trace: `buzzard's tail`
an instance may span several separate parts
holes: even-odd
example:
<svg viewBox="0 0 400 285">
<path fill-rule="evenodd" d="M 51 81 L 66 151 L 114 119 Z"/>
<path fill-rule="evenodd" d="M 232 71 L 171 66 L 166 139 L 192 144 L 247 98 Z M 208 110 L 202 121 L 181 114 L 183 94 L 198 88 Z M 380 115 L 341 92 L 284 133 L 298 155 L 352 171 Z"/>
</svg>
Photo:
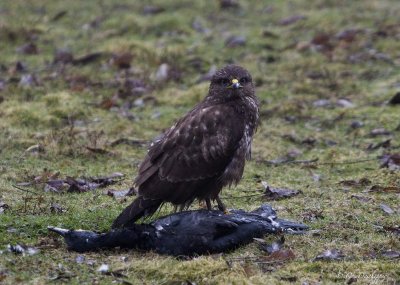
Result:
<svg viewBox="0 0 400 285">
<path fill-rule="evenodd" d="M 152 215 L 159 207 L 162 203 L 162 200 L 158 200 L 146 199 L 142 196 L 137 197 L 129 206 L 125 208 L 122 212 L 114 221 L 111 228 L 119 228 L 128 227 L 132 225 L 139 219 L 142 217 Z"/>
</svg>

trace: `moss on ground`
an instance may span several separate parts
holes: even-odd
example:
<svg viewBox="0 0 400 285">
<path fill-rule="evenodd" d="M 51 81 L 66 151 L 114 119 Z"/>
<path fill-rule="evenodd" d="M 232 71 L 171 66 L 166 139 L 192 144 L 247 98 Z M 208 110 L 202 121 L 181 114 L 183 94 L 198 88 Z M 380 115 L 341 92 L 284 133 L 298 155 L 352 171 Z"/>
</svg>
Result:
<svg viewBox="0 0 400 285">
<path fill-rule="evenodd" d="M 400 107 L 385 103 L 399 90 L 400 41 L 399 6 L 398 1 L 239 1 L 240 7 L 219 8 L 219 1 L 154 1 L 150 4 L 138 1 L 44 1 L 5 1 L 0 5 L 0 200 L 9 206 L 0 215 L 0 251 L 10 244 L 20 243 L 40 248 L 40 253 L 32 256 L 15 255 L 4 250 L 0 255 L 0 284 L 30 283 L 109 284 L 113 282 L 129 284 L 174 284 L 189 282 L 200 284 L 283 284 L 291 283 L 328 284 L 351 282 L 358 284 L 396 284 L 400 279 L 399 259 L 386 259 L 381 253 L 388 250 L 400 250 L 399 235 L 381 228 L 399 226 L 399 192 L 363 192 L 375 185 L 400 187 L 400 171 L 381 168 L 378 155 L 399 152 Z M 184 261 L 151 253 L 115 250 L 82 255 L 66 251 L 60 239 L 46 232 L 47 225 L 105 231 L 121 210 L 129 203 L 129 199 L 112 198 L 99 189 L 85 193 L 56 193 L 43 191 L 43 184 L 21 187 L 32 192 L 17 189 L 12 185 L 31 181 L 41 175 L 59 173 L 59 177 L 92 177 L 118 172 L 125 174 L 125 179 L 107 189 L 127 189 L 146 150 L 142 145 L 110 144 L 120 138 L 150 141 L 206 95 L 208 83 L 200 80 L 214 65 L 219 67 L 231 62 L 246 66 L 253 75 L 262 104 L 261 124 L 254 140 L 253 160 L 247 164 L 243 180 L 237 187 L 223 190 L 222 195 L 229 207 L 252 209 L 263 203 L 261 181 L 267 181 L 269 185 L 302 190 L 301 194 L 290 199 L 270 202 L 277 210 L 280 216 L 306 222 L 316 233 L 298 236 L 286 236 L 286 247 L 293 250 L 296 259 L 277 264 L 265 262 L 265 254 L 252 244 L 229 254 L 206 256 Z M 334 248 L 341 250 L 345 256 L 343 261 L 312 261 L 321 251 Z M 266 162 L 288 155 L 295 154 L 295 160 L 319 160 L 313 163 L 286 163 L 275 165 Z M 54 63 L 56 50 L 69 51 L 74 60 L 58 58 L 68 63 Z M 157 70 L 164 62 L 171 68 L 165 80 L 157 80 Z M 346 186 L 340 181 L 368 178 L 370 185 Z M 109 264 L 112 274 L 100 274 L 96 269 L 103 263 Z M 389 134 L 372 136 L 370 132 L 383 127 Z M 119 68 L 130 61 L 123 58 L 124 52 L 132 59 L 129 70 Z M 395 211 L 389 216 L 380 207 L 383 203 Z M 172 208 L 166 205 L 157 215 L 168 214 Z M 390 146 L 372 147 L 390 138 Z M 54 211 L 54 204 L 60 205 L 64 212 Z M 81 57 L 93 55 L 86 63 Z M 244 46 L 237 36 L 245 36 Z M 232 36 L 231 46 L 225 42 Z"/>
</svg>

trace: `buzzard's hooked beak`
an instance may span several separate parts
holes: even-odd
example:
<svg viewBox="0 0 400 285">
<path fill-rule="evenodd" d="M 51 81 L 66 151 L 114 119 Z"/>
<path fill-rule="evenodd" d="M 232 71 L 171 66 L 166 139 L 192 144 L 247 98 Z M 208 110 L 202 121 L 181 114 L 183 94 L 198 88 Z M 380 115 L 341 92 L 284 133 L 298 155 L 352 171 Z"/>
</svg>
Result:
<svg viewBox="0 0 400 285">
<path fill-rule="evenodd" d="M 237 79 L 232 79 L 232 85 L 230 87 L 234 89 L 238 89 L 243 87 L 239 82 Z"/>
</svg>

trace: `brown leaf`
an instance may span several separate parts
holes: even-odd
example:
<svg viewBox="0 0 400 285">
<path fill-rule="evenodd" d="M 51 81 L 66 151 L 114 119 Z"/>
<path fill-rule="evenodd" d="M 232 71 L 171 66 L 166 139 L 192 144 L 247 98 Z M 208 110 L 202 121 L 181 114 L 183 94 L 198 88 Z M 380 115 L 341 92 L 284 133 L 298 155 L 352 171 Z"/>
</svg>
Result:
<svg viewBox="0 0 400 285">
<path fill-rule="evenodd" d="M 303 220 L 308 221 L 314 221 L 318 219 L 324 219 L 323 210 L 316 209 L 312 209 L 307 211 L 303 213 L 302 214 Z"/>
<path fill-rule="evenodd" d="M 336 34 L 336 39 L 349 43 L 354 41 L 355 40 L 357 35 L 363 31 L 359 29 L 347 29 L 342 31 L 341 31 Z"/>
<path fill-rule="evenodd" d="M 106 195 L 107 195 L 114 198 L 121 198 L 127 196 L 128 192 L 129 194 L 130 189 L 124 190 L 116 190 L 110 189 L 106 191 Z"/>
<path fill-rule="evenodd" d="M 96 148 L 87 146 L 85 148 L 91 152 L 93 153 L 100 154 L 111 154 L 113 153 L 105 149 L 100 148 Z"/>
<path fill-rule="evenodd" d="M 56 63 L 64 63 L 62 64 L 72 63 L 74 59 L 73 60 L 73 55 L 70 51 L 62 49 L 58 50 L 55 51 L 53 62 Z"/>
<path fill-rule="evenodd" d="M 68 11 L 64 10 L 61 11 L 55 14 L 51 20 L 53 22 L 55 22 L 59 20 L 65 16 L 67 15 Z"/>
<path fill-rule="evenodd" d="M 85 65 L 96 61 L 104 55 L 104 53 L 100 52 L 94 52 L 77 58 L 72 61 L 72 64 L 77 65 Z"/>
<path fill-rule="evenodd" d="M 115 172 L 110 175 L 106 176 L 98 177 L 89 179 L 92 181 L 92 182 L 100 184 L 100 187 L 103 187 L 120 182 L 122 179 L 123 181 L 124 174 L 117 172 Z"/>
<path fill-rule="evenodd" d="M 397 226 L 383 226 L 383 229 L 386 231 L 391 232 L 395 234 L 400 235 L 400 226 L 396 225 Z"/>
<path fill-rule="evenodd" d="M 301 20 L 303 20 L 307 18 L 306 16 L 302 15 L 292 15 L 292 16 L 282 19 L 277 23 L 280 25 L 285 26 L 293 24 Z"/>
<path fill-rule="evenodd" d="M 390 215 L 394 213 L 394 210 L 392 209 L 387 205 L 382 203 L 381 205 L 380 203 L 380 207 L 386 214 Z"/>
<path fill-rule="evenodd" d="M 383 252 L 382 251 L 381 255 L 386 258 L 391 259 L 399 259 L 400 257 L 400 251 L 392 250 L 388 250 Z"/>
<path fill-rule="evenodd" d="M 345 257 L 339 250 L 335 249 L 328 249 L 323 252 L 315 257 L 313 260 L 314 261 L 318 261 L 322 260 L 327 261 L 336 260 L 340 260 L 344 258 Z"/>
<path fill-rule="evenodd" d="M 284 236 L 282 235 L 280 239 L 273 242 L 274 243 L 268 244 L 263 240 L 256 239 L 254 239 L 260 243 L 260 244 L 259 248 L 264 251 L 270 254 L 271 254 L 280 250 L 281 250 L 284 244 L 285 240 Z"/>
<path fill-rule="evenodd" d="M 296 259 L 294 258 L 296 257 L 294 252 L 290 249 L 281 249 L 271 253 L 271 254 L 264 259 L 265 261 L 270 262 L 282 262 L 292 260 Z"/>
<path fill-rule="evenodd" d="M 219 5 L 221 9 L 232 8 L 239 8 L 240 6 L 239 2 L 236 0 L 219 0 Z"/>
<path fill-rule="evenodd" d="M 38 54 L 38 49 L 35 43 L 30 42 L 30 43 L 25 44 L 17 48 L 17 52 L 20 53 L 29 55 L 33 55 Z"/>
<path fill-rule="evenodd" d="M 263 197 L 268 200 L 275 200 L 287 198 L 298 195 L 302 191 L 286 189 L 282 188 L 273 188 L 268 185 L 267 182 L 263 181 L 261 182 L 264 187 L 265 187 L 265 191 Z"/>
<path fill-rule="evenodd" d="M 380 157 L 381 167 L 386 167 L 390 169 L 391 170 L 400 170 L 400 153 L 396 153 L 392 154 L 384 154 L 384 155 Z"/>
<path fill-rule="evenodd" d="M 347 187 L 360 187 L 367 186 L 371 184 L 371 182 L 368 178 L 364 177 L 358 180 L 343 180 L 338 183 L 340 184 Z"/>
<path fill-rule="evenodd" d="M 364 196 L 358 195 L 354 195 L 356 194 L 352 195 L 351 194 L 351 198 L 358 200 L 358 201 L 366 203 L 372 200 L 372 198 Z"/>
<path fill-rule="evenodd" d="M 233 35 L 229 37 L 225 40 L 225 46 L 229 48 L 233 48 L 241 46 L 245 46 L 247 41 L 245 36 L 239 35 Z"/>
<path fill-rule="evenodd" d="M 129 69 L 131 66 L 131 64 L 133 57 L 132 53 L 128 52 L 124 52 L 120 53 L 116 53 L 112 55 L 111 62 L 112 64 L 121 69 Z"/>
<path fill-rule="evenodd" d="M 373 185 L 370 189 L 363 191 L 367 193 L 368 192 L 385 193 L 392 192 L 396 193 L 400 193 L 400 187 L 394 186 L 389 186 Z"/>
<path fill-rule="evenodd" d="M 392 134 L 391 132 L 386 130 L 387 129 L 381 128 L 376 128 L 378 129 L 373 129 L 369 134 L 369 136 L 373 137 L 382 136 L 387 136 Z"/>
<path fill-rule="evenodd" d="M 46 181 L 44 189 L 45 192 L 54 192 L 58 193 L 59 192 L 63 192 L 67 190 L 69 186 L 64 180 L 60 179 L 51 179 L 47 181 Z"/>
<path fill-rule="evenodd" d="M 165 11 L 165 8 L 158 6 L 146 5 L 143 9 L 142 13 L 145 15 L 153 15 L 158 14 Z"/>
<path fill-rule="evenodd" d="M 391 146 L 391 139 L 386 139 L 388 140 L 385 140 L 381 142 L 375 144 L 371 143 L 372 144 L 368 145 L 367 150 L 375 150 L 381 148 L 390 148 Z"/>
</svg>

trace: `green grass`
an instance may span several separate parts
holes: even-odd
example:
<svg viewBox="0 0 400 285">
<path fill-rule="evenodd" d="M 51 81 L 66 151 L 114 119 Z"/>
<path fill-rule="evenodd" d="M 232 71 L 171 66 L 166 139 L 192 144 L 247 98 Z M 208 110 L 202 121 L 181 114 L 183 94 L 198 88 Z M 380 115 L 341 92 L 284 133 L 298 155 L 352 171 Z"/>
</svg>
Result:
<svg viewBox="0 0 400 285">
<path fill-rule="evenodd" d="M 344 187 L 339 181 L 367 178 L 375 185 L 400 187 L 400 173 L 380 167 L 378 156 L 388 152 L 399 152 L 400 107 L 384 104 L 399 90 L 400 6 L 397 1 L 240 1 L 241 9 L 220 9 L 217 1 L 151 1 L 151 5 L 162 7 L 165 11 L 154 15 L 143 15 L 144 1 L 68 1 L 5 1 L 0 4 L 0 81 L 4 86 L 0 91 L 0 197 L 9 207 L 0 217 L 0 251 L 10 244 L 20 243 L 41 248 L 40 253 L 32 256 L 19 256 L 5 251 L 0 254 L 0 284 L 40 284 L 58 282 L 72 284 L 104 284 L 129 282 L 133 284 L 177 284 L 188 281 L 200 284 L 284 284 L 292 282 L 314 284 L 343 284 L 354 276 L 359 284 L 396 284 L 400 279 L 399 261 L 384 258 L 379 254 L 386 250 L 400 250 L 399 236 L 390 232 L 380 231 L 377 226 L 399 226 L 399 193 L 362 193 L 368 187 Z M 12 185 L 29 181 L 46 172 L 59 172 L 60 177 L 99 176 L 121 171 L 127 177 L 109 189 L 128 189 L 138 166 L 146 151 L 145 147 L 122 145 L 111 147 L 110 143 L 120 138 L 151 140 L 205 96 L 209 84 L 196 81 L 214 65 L 220 67 L 232 61 L 249 68 L 257 85 L 257 94 L 262 102 L 261 124 L 254 140 L 252 161 L 247 163 L 243 180 L 236 188 L 224 189 L 222 195 L 229 207 L 253 209 L 263 203 L 261 179 L 273 186 L 300 189 L 303 193 L 290 199 L 270 202 L 281 217 L 304 222 L 319 233 L 315 235 L 287 236 L 285 246 L 293 250 L 297 258 L 282 264 L 259 263 L 266 255 L 253 244 L 228 254 L 199 257 L 184 261 L 151 253 L 116 250 L 85 254 L 83 263 L 75 262 L 79 254 L 67 251 L 59 238 L 47 232 L 47 225 L 106 231 L 113 220 L 130 200 L 114 199 L 104 194 L 104 188 L 83 194 L 43 192 L 43 184 L 25 188 L 35 193 L 18 190 Z M 123 89 L 125 78 L 140 80 L 146 87 L 144 106 L 134 106 L 122 113 L 123 106 L 134 103 L 138 97 L 119 98 L 112 109 L 100 108 L 100 104 Z M 101 58 L 86 65 L 52 65 L 56 49 L 68 49 L 76 58 L 95 52 L 102 52 Z M 319 158 L 316 164 L 283 164 L 274 166 L 261 162 L 281 157 L 293 150 L 299 151 L 298 161 Z M 344 261 L 312 262 L 313 258 L 324 250 L 334 248 L 341 250 L 345 256 Z M 111 63 L 111 55 L 129 52 L 133 57 L 131 70 L 123 71 Z M 155 74 L 161 63 L 167 63 L 178 76 L 164 82 L 155 81 Z M 225 39 L 231 35 L 246 36 L 245 47 L 225 48 Z M 329 48 L 325 52 L 310 43 L 315 35 L 328 34 L 330 40 L 321 42 Z M 348 29 L 360 29 L 354 39 L 347 42 L 334 36 Z M 39 53 L 29 56 L 16 50 L 29 42 L 35 43 Z M 391 137 L 392 149 L 367 150 L 369 145 L 381 142 Z M 35 74 L 38 84 L 23 86 L 17 84 L 25 74 Z M 390 136 L 369 137 L 369 133 L 378 127 L 392 132 Z M 279 21 L 294 15 L 307 17 L 289 25 L 280 25 Z M 112 271 L 121 274 L 103 275 L 96 270 L 103 263 L 109 264 Z M 337 107 L 334 102 L 344 98 L 353 102 L 354 108 Z M 323 99 L 330 100 L 334 107 L 315 107 L 314 102 Z M 59 203 L 66 212 L 53 214 L 49 207 L 54 203 Z M 378 206 L 384 202 L 396 212 L 388 216 Z M 108 154 L 92 153 L 87 147 L 106 149 Z M 194 21 L 208 31 L 201 33 L 192 28 Z M 360 129 L 349 128 L 353 120 L 364 123 Z M 15 71 L 16 61 L 27 67 L 25 72 Z M 351 195 L 370 197 L 370 201 L 362 203 Z M 157 215 L 169 214 L 171 207 L 166 206 Z M 300 142 L 311 138 L 316 140 L 313 146 Z M 309 220 L 313 212 L 321 212 L 322 217 Z M 34 145 L 41 145 L 41 152 L 31 151 Z M 63 10 L 67 13 L 55 21 L 55 16 Z"/>
</svg>

